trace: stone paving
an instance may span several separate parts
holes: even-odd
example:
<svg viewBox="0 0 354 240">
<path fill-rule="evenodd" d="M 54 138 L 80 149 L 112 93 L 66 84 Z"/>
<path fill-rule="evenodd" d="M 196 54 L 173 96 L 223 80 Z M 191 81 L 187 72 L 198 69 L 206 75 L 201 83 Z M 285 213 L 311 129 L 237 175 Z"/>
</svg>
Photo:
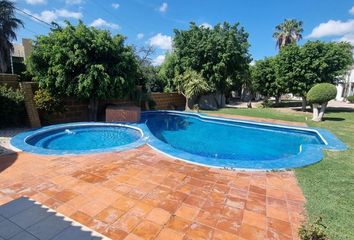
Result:
<svg viewBox="0 0 354 240">
<path fill-rule="evenodd" d="M 292 171 L 280 172 L 249 172 L 214 169 L 191 164 L 169 158 L 146 146 L 122 152 L 91 155 L 67 156 L 52 156 L 34 155 L 27 153 L 17 153 L 0 156 L 0 205 L 15 199 L 26 196 L 112 239 L 208 239 L 223 240 L 234 239 L 246 240 L 269 239 L 297 239 L 298 228 L 304 218 L 303 206 L 305 201 L 302 192 Z"/>
</svg>

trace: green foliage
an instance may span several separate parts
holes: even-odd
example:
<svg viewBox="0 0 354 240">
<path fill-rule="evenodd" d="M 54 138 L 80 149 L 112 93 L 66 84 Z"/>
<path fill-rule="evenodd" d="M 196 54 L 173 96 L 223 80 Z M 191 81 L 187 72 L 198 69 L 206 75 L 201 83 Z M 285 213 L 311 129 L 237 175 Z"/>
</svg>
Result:
<svg viewBox="0 0 354 240">
<path fill-rule="evenodd" d="M 255 65 L 251 66 L 251 72 L 252 84 L 255 91 L 268 98 L 273 97 L 279 98 L 282 94 L 286 93 L 287 89 L 286 83 L 283 82 L 281 78 L 278 78 L 276 74 L 277 68 L 277 59 L 274 57 L 270 57 L 263 60 L 256 61 Z"/>
<path fill-rule="evenodd" d="M 322 218 L 318 218 L 314 223 L 307 223 L 301 226 L 299 230 L 299 236 L 301 240 L 329 240 L 329 238 L 326 234 L 325 231 L 326 227 L 322 222 Z"/>
<path fill-rule="evenodd" d="M 27 64 L 29 72 L 34 76 L 33 79 L 39 83 L 39 87 L 48 90 L 52 95 L 67 96 L 73 96 L 85 99 L 103 99 L 127 96 L 134 88 L 137 69 L 137 63 L 132 48 L 128 47 L 124 45 L 124 37 L 120 35 L 111 36 L 110 32 L 96 29 L 92 27 L 87 27 L 81 21 L 76 27 L 67 22 L 64 28 L 53 29 L 48 36 L 38 36 L 35 42 L 32 53 Z"/>
<path fill-rule="evenodd" d="M 306 96 L 306 94 L 315 83 L 330 83 L 334 84 L 341 75 L 343 75 L 348 68 L 353 63 L 352 50 L 352 46 L 347 43 L 313 41 L 309 41 L 300 47 L 293 44 L 282 48 L 277 58 L 278 64 L 277 75 L 281 82 L 288 84 L 289 92 L 299 96 Z"/>
<path fill-rule="evenodd" d="M 277 47 L 280 49 L 285 46 L 296 42 L 302 39 L 302 35 L 303 29 L 302 24 L 303 26 L 303 22 L 295 19 L 285 19 L 284 22 L 276 26 L 276 30 L 273 35 L 273 38 L 275 38 L 277 42 Z"/>
<path fill-rule="evenodd" d="M 154 54 L 155 50 L 153 47 L 149 46 L 145 46 L 143 47 L 142 47 L 138 50 L 135 48 L 135 53 L 137 60 L 138 63 L 137 76 L 138 85 L 142 86 L 144 91 L 149 92 L 162 92 L 164 88 L 165 83 L 164 82 L 161 78 L 158 73 L 159 71 L 158 67 L 152 65 L 152 63 L 151 56 Z"/>
<path fill-rule="evenodd" d="M 174 81 L 175 76 L 179 75 L 178 74 L 177 55 L 173 52 L 171 53 L 172 52 L 166 54 L 165 59 L 163 63 L 160 67 L 158 74 L 161 80 L 163 81 L 164 85 L 164 91 L 167 92 L 171 92 L 177 90 L 175 89 L 176 87 Z"/>
<path fill-rule="evenodd" d="M 204 93 L 208 92 L 210 89 L 209 85 L 207 83 L 201 74 L 193 70 L 189 69 L 183 73 L 183 74 L 176 77 L 175 80 L 178 91 L 182 93 L 187 99 L 195 97 L 198 97 Z"/>
<path fill-rule="evenodd" d="M 57 112 L 64 112 L 65 110 L 62 100 L 58 97 L 51 94 L 47 90 L 43 89 L 40 89 L 35 92 L 34 99 L 36 106 L 38 109 L 44 111 L 49 114 Z"/>
<path fill-rule="evenodd" d="M 351 96 L 347 97 L 347 99 L 350 103 L 354 103 L 354 96 Z"/>
<path fill-rule="evenodd" d="M 335 98 L 337 93 L 337 90 L 335 86 L 331 84 L 327 83 L 319 83 L 321 84 L 317 84 L 311 88 L 307 94 L 307 98 L 308 102 L 312 103 L 316 103 L 320 104 L 325 103 Z"/>
<path fill-rule="evenodd" d="M 207 83 L 210 92 L 215 92 L 217 91 L 224 92 L 236 82 L 240 81 L 245 73 L 248 69 L 248 65 L 251 60 L 250 54 L 248 52 L 249 45 L 248 40 L 248 36 L 243 27 L 240 27 L 238 23 L 231 25 L 225 22 L 224 24 L 219 24 L 212 28 L 199 27 L 195 23 L 191 23 L 189 30 L 175 30 L 175 35 L 173 40 L 174 48 L 173 56 L 166 65 L 173 65 L 169 71 L 168 75 L 172 73 L 177 74 L 181 74 L 189 69 L 197 72 L 201 74 Z"/>
<path fill-rule="evenodd" d="M 5 86 L 7 85 L 0 86 L 0 127 L 11 126 L 21 125 L 24 124 L 25 114 L 24 98 L 23 93 L 19 90 L 15 90 L 10 87 Z"/>
</svg>

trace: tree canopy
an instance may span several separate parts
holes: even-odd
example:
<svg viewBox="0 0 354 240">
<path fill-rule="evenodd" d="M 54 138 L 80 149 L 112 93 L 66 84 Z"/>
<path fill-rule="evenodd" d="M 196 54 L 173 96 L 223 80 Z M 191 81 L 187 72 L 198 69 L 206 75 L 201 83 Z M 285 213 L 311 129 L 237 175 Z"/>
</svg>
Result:
<svg viewBox="0 0 354 240">
<path fill-rule="evenodd" d="M 286 93 L 287 87 L 277 76 L 277 61 L 276 57 L 269 57 L 262 60 L 256 61 L 254 65 L 250 67 L 251 72 L 252 84 L 253 89 L 262 95 L 268 98 L 270 97 L 274 97 L 278 100 L 282 94 Z"/>
<path fill-rule="evenodd" d="M 39 87 L 46 89 L 52 94 L 66 96 L 73 96 L 84 99 L 90 99 L 97 107 L 97 100 L 118 97 L 122 97 L 127 95 L 134 89 L 137 70 L 137 63 L 132 48 L 125 45 L 124 42 L 125 38 L 121 35 L 112 36 L 109 31 L 99 30 L 95 28 L 86 26 L 81 22 L 74 26 L 67 22 L 64 28 L 53 29 L 48 36 L 39 36 L 35 42 L 32 53 L 27 64 L 29 72 L 34 76 L 33 79 L 39 83 Z"/>
<path fill-rule="evenodd" d="M 275 38 L 277 42 L 276 46 L 280 49 L 285 46 L 296 42 L 302 39 L 302 35 L 303 29 L 302 25 L 303 25 L 302 21 L 299 21 L 295 19 L 285 19 L 284 22 L 276 26 L 275 31 L 273 34 L 273 38 Z"/>
<path fill-rule="evenodd" d="M 278 61 L 278 77 L 284 82 L 288 83 L 289 92 L 302 97 L 306 97 L 306 94 L 315 83 L 330 83 L 334 84 L 338 79 L 342 75 L 346 72 L 349 66 L 353 63 L 352 52 L 352 46 L 348 43 L 340 42 L 309 41 L 302 46 L 290 45 L 282 49 L 277 57 Z"/>
<path fill-rule="evenodd" d="M 236 81 L 240 81 L 247 70 L 251 59 L 249 52 L 248 34 L 238 23 L 231 25 L 226 22 L 222 24 L 218 24 L 212 28 L 208 28 L 191 23 L 189 30 L 175 30 L 175 35 L 173 39 L 173 52 L 174 70 L 168 70 L 180 74 L 190 69 L 201 74 L 209 87 L 209 92 L 224 92 Z"/>
<path fill-rule="evenodd" d="M 277 98 L 286 93 L 291 93 L 306 100 L 306 94 L 316 83 L 329 83 L 334 84 L 348 69 L 353 62 L 352 51 L 352 47 L 349 43 L 341 42 L 332 42 L 310 41 L 301 46 L 294 44 L 290 44 L 282 48 L 276 56 L 257 61 L 251 69 L 252 84 L 256 91 L 264 96 Z"/>
</svg>

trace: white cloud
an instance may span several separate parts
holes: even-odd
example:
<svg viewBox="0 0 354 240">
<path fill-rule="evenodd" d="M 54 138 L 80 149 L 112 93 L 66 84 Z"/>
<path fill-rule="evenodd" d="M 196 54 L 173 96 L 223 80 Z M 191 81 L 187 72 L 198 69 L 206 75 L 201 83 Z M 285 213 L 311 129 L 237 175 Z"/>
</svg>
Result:
<svg viewBox="0 0 354 240">
<path fill-rule="evenodd" d="M 119 29 L 120 27 L 119 25 L 114 23 L 108 22 L 101 18 L 97 18 L 99 19 L 95 19 L 90 25 L 90 26 L 100 28 L 106 28 L 115 29 Z"/>
<path fill-rule="evenodd" d="M 163 13 L 167 11 L 168 5 L 166 2 L 163 2 L 161 6 L 159 6 L 158 10 Z"/>
<path fill-rule="evenodd" d="M 341 36 L 350 33 L 354 33 L 354 19 L 351 19 L 344 22 L 343 22 L 339 20 L 330 20 L 326 23 L 322 23 L 313 29 L 311 33 L 308 37 L 311 38 L 319 38 L 329 36 Z"/>
<path fill-rule="evenodd" d="M 354 15 L 354 5 L 349 11 L 350 14 L 353 15 Z"/>
<path fill-rule="evenodd" d="M 153 59 L 152 63 L 154 66 L 158 66 L 162 64 L 163 63 L 165 59 L 165 55 L 160 55 L 158 56 L 154 59 Z"/>
<path fill-rule="evenodd" d="M 211 29 L 214 27 L 212 25 L 206 22 L 203 23 L 198 26 Z"/>
<path fill-rule="evenodd" d="M 70 18 L 78 19 L 82 18 L 82 14 L 81 12 L 77 12 L 69 11 L 65 9 L 61 9 L 59 10 L 55 10 L 55 13 L 59 16 L 57 17 Z"/>
<path fill-rule="evenodd" d="M 112 3 L 111 7 L 112 5 L 112 8 L 117 9 L 121 6 L 120 5 L 119 3 Z"/>
<path fill-rule="evenodd" d="M 144 38 L 144 34 L 142 33 L 138 33 L 137 35 L 137 39 L 141 40 L 142 39 Z"/>
<path fill-rule="evenodd" d="M 66 5 L 67 4 L 74 5 L 82 4 L 83 2 L 83 0 L 65 0 Z"/>
<path fill-rule="evenodd" d="M 46 4 L 46 0 L 25 0 L 27 4 L 33 5 Z"/>
<path fill-rule="evenodd" d="M 339 41 L 343 41 L 348 42 L 352 44 L 354 47 L 354 33 L 349 33 L 351 34 L 347 34 L 342 37 L 339 39 L 337 40 Z"/>
<path fill-rule="evenodd" d="M 172 48 L 172 38 L 171 36 L 163 35 L 160 33 L 158 33 L 158 34 L 154 36 L 149 39 L 149 44 L 152 46 L 157 47 L 164 50 L 171 50 Z"/>
<path fill-rule="evenodd" d="M 77 12 L 69 11 L 65 9 L 53 10 L 45 10 L 40 13 L 41 14 L 33 13 L 27 9 L 23 9 L 23 11 L 36 17 L 39 19 L 48 23 L 50 23 L 59 19 L 60 18 L 70 18 L 79 19 L 83 17 L 82 13 L 81 12 Z"/>
</svg>

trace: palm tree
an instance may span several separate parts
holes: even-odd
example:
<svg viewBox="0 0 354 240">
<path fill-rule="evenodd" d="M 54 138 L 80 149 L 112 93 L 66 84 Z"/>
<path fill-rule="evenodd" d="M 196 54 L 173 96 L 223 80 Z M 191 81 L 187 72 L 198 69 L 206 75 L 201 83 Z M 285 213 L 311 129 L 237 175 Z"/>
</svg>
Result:
<svg viewBox="0 0 354 240">
<path fill-rule="evenodd" d="M 0 72 L 6 72 L 8 64 L 10 60 L 11 55 L 11 51 L 13 51 L 13 46 L 12 41 L 17 39 L 16 38 L 15 30 L 22 26 L 23 28 L 23 22 L 15 17 L 14 11 L 15 7 L 13 2 L 6 0 L 0 0 Z"/>
<path fill-rule="evenodd" d="M 276 40 L 277 41 L 276 46 L 280 49 L 285 46 L 292 43 L 296 43 L 298 41 L 303 38 L 302 37 L 303 27 L 302 28 L 303 23 L 302 21 L 298 21 L 295 19 L 285 19 L 284 22 L 276 26 L 276 29 L 273 35 L 273 36 Z"/>
</svg>

